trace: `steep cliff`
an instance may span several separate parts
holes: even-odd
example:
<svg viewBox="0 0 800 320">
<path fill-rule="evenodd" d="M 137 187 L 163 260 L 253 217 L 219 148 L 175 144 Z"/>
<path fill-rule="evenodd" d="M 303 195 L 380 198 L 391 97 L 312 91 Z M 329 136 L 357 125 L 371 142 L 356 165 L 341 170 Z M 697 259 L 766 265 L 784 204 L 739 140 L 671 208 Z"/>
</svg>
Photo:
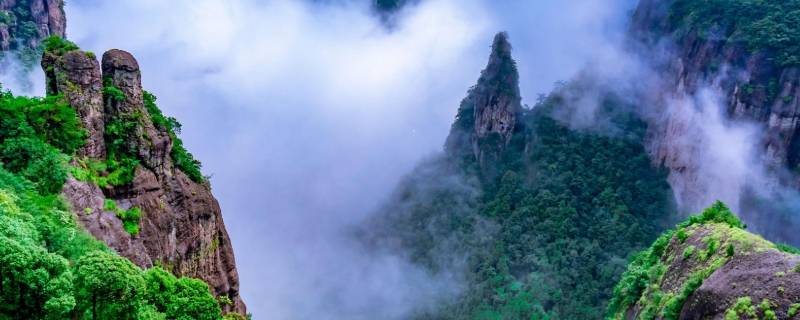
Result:
<svg viewBox="0 0 800 320">
<path fill-rule="evenodd" d="M 800 70 L 792 42 L 798 39 L 796 24 L 790 21 L 798 8 L 795 1 L 744 2 L 723 0 L 704 2 L 681 0 L 641 0 L 634 14 L 631 26 L 631 38 L 653 63 L 663 82 L 661 98 L 672 99 L 696 95 L 706 88 L 720 93 L 719 101 L 723 104 L 727 120 L 739 123 L 750 123 L 762 130 L 759 155 L 770 169 L 783 175 L 783 183 L 797 187 L 797 179 L 792 177 L 800 163 L 800 98 Z M 700 144 L 695 137 L 688 119 L 664 106 L 658 120 L 652 127 L 652 152 L 657 163 L 662 163 L 672 170 L 671 182 L 678 187 L 678 197 L 687 201 L 689 210 L 698 210 L 696 198 L 714 186 L 697 184 L 699 160 L 696 154 Z"/>
<path fill-rule="evenodd" d="M 49 36 L 53 35 L 61 37 L 65 37 L 66 23 L 63 0 L 0 0 L 0 51 L 8 51 L 12 50 L 32 52 L 37 50 L 42 40 Z"/>
<path fill-rule="evenodd" d="M 239 282 L 230 240 L 225 228 L 220 208 L 210 189 L 208 182 L 199 173 L 198 163 L 183 149 L 175 133 L 175 120 L 163 116 L 155 105 L 155 98 L 142 89 L 139 64 L 129 52 L 113 49 L 105 53 L 100 64 L 92 53 L 81 51 L 75 46 L 57 39 L 48 39 L 41 63 L 47 77 L 47 93 L 52 96 L 61 95 L 74 108 L 87 132 L 86 143 L 77 153 L 73 170 L 62 191 L 82 225 L 94 236 L 141 267 L 160 266 L 178 275 L 198 278 L 207 282 L 226 310 L 245 314 L 245 306 L 239 295 Z"/>
<path fill-rule="evenodd" d="M 510 142 L 522 110 L 518 74 L 515 62 L 511 56 L 511 46 L 508 40 L 508 34 L 500 32 L 495 36 L 492 46 L 492 50 L 487 66 L 482 72 L 477 84 L 471 88 L 459 107 L 456 118 L 445 144 L 445 149 L 448 154 L 457 158 L 467 157 L 467 161 L 477 161 L 482 168 L 490 167 L 490 162 L 497 161 L 500 154 Z"/>
<path fill-rule="evenodd" d="M 649 249 L 637 255 L 615 289 L 609 308 L 608 318 L 620 319 L 792 319 L 800 314 L 800 258 L 796 249 L 775 245 L 758 236 L 744 231 L 744 225 L 720 202 L 697 216 L 693 217 L 660 237 Z"/>
</svg>

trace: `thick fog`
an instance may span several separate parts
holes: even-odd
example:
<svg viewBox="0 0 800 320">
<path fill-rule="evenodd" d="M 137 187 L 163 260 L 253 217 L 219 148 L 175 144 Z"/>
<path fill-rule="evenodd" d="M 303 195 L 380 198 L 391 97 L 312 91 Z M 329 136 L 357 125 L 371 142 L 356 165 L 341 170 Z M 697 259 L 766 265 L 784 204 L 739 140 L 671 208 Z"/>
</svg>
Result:
<svg viewBox="0 0 800 320">
<path fill-rule="evenodd" d="M 351 228 L 370 216 L 391 193 L 400 178 L 422 160 L 440 152 L 459 103 L 486 63 L 493 34 L 508 30 L 520 73 L 523 103 L 533 104 L 539 94 L 549 92 L 557 81 L 588 77 L 593 84 L 572 99 L 578 106 L 569 117 L 569 125 L 585 129 L 597 121 L 594 112 L 603 93 L 612 90 L 639 107 L 639 112 L 662 133 L 649 147 L 654 156 L 669 154 L 673 162 L 687 164 L 689 169 L 669 175 L 678 203 L 685 212 L 695 212 L 720 198 L 745 217 L 752 229 L 772 239 L 800 243 L 795 227 L 800 224 L 793 214 L 800 205 L 798 191 L 780 187 L 763 156 L 763 129 L 756 124 L 730 121 L 723 115 L 727 102 L 713 81 L 694 93 L 664 91 L 663 77 L 650 68 L 651 56 L 624 51 L 621 42 L 634 0 L 512 1 L 470 0 L 423 0 L 394 14 L 389 24 L 372 10 L 368 1 L 146 0 L 69 0 L 66 6 L 69 39 L 99 55 L 114 47 L 132 52 L 142 67 L 144 87 L 155 94 L 163 111 L 183 122 L 183 142 L 203 163 L 222 208 L 236 255 L 242 295 L 255 319 L 401 319 L 417 309 L 430 308 L 460 293 L 461 285 L 457 272 L 433 275 L 391 254 L 368 252 L 350 237 Z M 0 63 L 0 83 L 16 93 L 43 95 L 42 70 L 29 73 L 8 57 Z"/>
<path fill-rule="evenodd" d="M 389 29 L 370 9 L 368 2 L 219 0 L 183 1 L 138 0 L 120 1 L 72 0 L 67 2 L 68 38 L 100 56 L 106 49 L 119 48 L 132 52 L 140 61 L 145 88 L 158 96 L 161 108 L 184 123 L 182 136 L 187 146 L 204 164 L 204 173 L 212 175 L 212 188 L 222 204 L 225 221 L 233 242 L 241 279 L 241 292 L 255 319 L 399 319 L 415 308 L 424 308 L 459 291 L 459 282 L 446 276 L 433 277 L 393 256 L 365 254 L 346 237 L 347 229 L 365 218 L 388 196 L 400 177 L 424 157 L 440 151 L 458 105 L 485 65 L 494 32 L 509 31 L 520 70 L 524 97 L 530 102 L 540 93 L 548 92 L 555 81 L 569 79 L 593 57 L 602 56 L 619 36 L 633 3 L 628 0 L 527 1 L 429 0 L 400 11 Z M 41 95 L 41 84 L 33 92 Z"/>
</svg>

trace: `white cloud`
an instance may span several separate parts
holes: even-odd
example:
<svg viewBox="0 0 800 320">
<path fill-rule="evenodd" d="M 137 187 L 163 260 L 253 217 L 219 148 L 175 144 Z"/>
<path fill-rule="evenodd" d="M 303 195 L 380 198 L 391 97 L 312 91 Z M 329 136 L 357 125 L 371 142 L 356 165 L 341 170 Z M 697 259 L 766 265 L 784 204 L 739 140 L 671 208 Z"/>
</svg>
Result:
<svg viewBox="0 0 800 320">
<path fill-rule="evenodd" d="M 344 230 L 367 216 L 419 159 L 440 149 L 460 101 L 485 64 L 494 32 L 509 30 L 521 73 L 523 93 L 531 101 L 538 92 L 547 92 L 555 81 L 568 79 L 608 43 L 609 32 L 619 32 L 631 2 L 627 0 L 525 1 L 429 0 L 401 12 L 395 27 L 387 30 L 363 2 L 179 0 L 173 1 L 143 0 L 110 1 L 68 0 L 68 38 L 99 54 L 112 47 L 131 51 L 141 63 L 145 88 L 155 93 L 164 112 L 177 117 L 184 125 L 183 137 L 190 150 L 205 163 L 204 172 L 214 174 L 213 188 L 221 203 L 237 256 L 244 298 L 257 319 L 374 319 L 401 318 L 425 299 L 453 291 L 452 279 L 433 277 L 395 257 L 364 255 L 343 236 Z"/>
</svg>

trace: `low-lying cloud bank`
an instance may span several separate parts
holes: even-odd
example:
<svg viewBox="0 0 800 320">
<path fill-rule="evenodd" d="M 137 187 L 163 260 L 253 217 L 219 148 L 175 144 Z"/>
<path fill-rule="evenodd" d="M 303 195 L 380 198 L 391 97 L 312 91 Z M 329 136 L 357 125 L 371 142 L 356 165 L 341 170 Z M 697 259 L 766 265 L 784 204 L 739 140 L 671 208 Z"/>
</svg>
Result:
<svg viewBox="0 0 800 320">
<path fill-rule="evenodd" d="M 140 60 L 145 88 L 158 96 L 160 107 L 183 123 L 183 137 L 189 149 L 202 161 L 225 213 L 226 222 L 233 241 L 242 282 L 242 294 L 257 319 L 400 319 L 417 309 L 429 307 L 459 292 L 458 274 L 432 275 L 395 255 L 365 251 L 347 234 L 352 226 L 364 220 L 387 197 L 399 179 L 421 159 L 440 150 L 459 103 L 485 64 L 493 34 L 504 29 L 510 33 L 521 75 L 523 95 L 530 101 L 551 89 L 554 82 L 570 78 L 590 61 L 602 61 L 611 70 L 618 62 L 617 47 L 634 0 L 503 2 L 484 0 L 425 0 L 398 12 L 390 29 L 375 15 L 367 1 L 135 0 L 117 1 L 70 0 L 67 5 L 68 37 L 85 49 L 100 54 L 111 47 L 130 51 Z M 43 75 L 36 69 L 28 86 L 11 72 L 3 72 L 3 86 L 19 93 L 43 95 Z M 6 59 L 8 69 L 17 65 Z"/>
</svg>

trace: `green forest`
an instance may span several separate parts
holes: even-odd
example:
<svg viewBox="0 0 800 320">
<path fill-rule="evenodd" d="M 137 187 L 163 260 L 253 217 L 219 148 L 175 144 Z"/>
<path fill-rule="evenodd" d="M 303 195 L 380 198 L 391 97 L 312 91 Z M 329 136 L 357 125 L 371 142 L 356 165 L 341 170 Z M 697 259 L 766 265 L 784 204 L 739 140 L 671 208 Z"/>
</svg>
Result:
<svg viewBox="0 0 800 320">
<path fill-rule="evenodd" d="M 603 317 L 613 287 L 626 267 L 628 259 L 633 253 L 646 247 L 670 224 L 671 197 L 665 171 L 652 167 L 642 144 L 644 123 L 628 115 L 615 116 L 617 125 L 625 126 L 626 136 L 610 136 L 595 132 L 570 129 L 552 116 L 555 111 L 566 107 L 560 94 L 556 93 L 546 98 L 530 111 L 526 111 L 510 145 L 489 172 L 502 173 L 486 177 L 474 172 L 477 165 L 446 158 L 424 164 L 408 177 L 398 190 L 394 202 L 385 209 L 386 220 L 379 222 L 384 229 L 381 236 L 398 240 L 402 250 L 415 262 L 441 272 L 451 266 L 441 260 L 442 251 L 453 252 L 466 256 L 468 288 L 458 302 L 444 307 L 432 314 L 419 315 L 420 319 L 463 319 L 465 314 L 474 319 L 594 319 Z M 442 243 L 455 245 L 443 248 Z"/>
<path fill-rule="evenodd" d="M 708 0 L 704 1 L 688 0 L 676 0 L 670 7 L 670 19 L 674 28 L 680 32 L 698 31 L 703 36 L 709 38 L 721 38 L 729 42 L 742 42 L 752 51 L 764 51 L 781 67 L 795 66 L 800 64 L 800 1 L 794 0 Z"/>
</svg>

